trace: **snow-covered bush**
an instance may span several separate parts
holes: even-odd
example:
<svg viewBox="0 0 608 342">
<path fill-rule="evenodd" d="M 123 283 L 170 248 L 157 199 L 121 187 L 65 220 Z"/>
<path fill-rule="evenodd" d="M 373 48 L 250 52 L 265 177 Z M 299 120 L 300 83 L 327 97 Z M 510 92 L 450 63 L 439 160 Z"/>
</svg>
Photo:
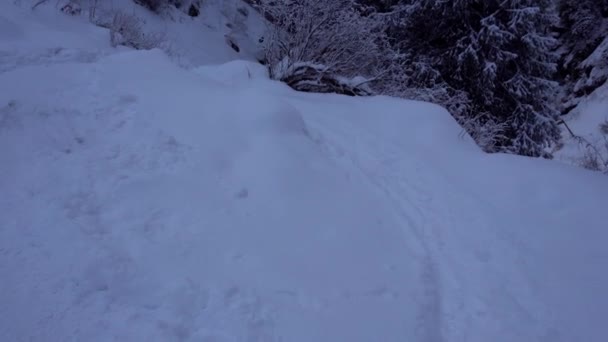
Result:
<svg viewBox="0 0 608 342">
<path fill-rule="evenodd" d="M 143 22 L 140 18 L 135 15 L 118 11 L 114 13 L 109 29 L 110 29 L 110 37 L 112 46 L 125 45 L 137 49 L 141 49 L 145 50 L 160 47 L 165 40 L 163 35 L 160 33 L 149 33 L 145 32 Z"/>
<path fill-rule="evenodd" d="M 368 92 L 351 82 L 343 82 L 344 78 L 364 77 L 368 85 L 383 76 L 386 65 L 385 61 L 388 57 L 383 49 L 383 35 L 376 21 L 362 16 L 357 12 L 350 1 L 300 0 L 287 0 L 283 1 L 259 0 L 256 6 L 272 22 L 269 35 L 266 39 L 265 61 L 269 66 L 271 78 L 285 82 L 292 87 L 299 90 L 321 92 L 333 92 L 351 94 L 363 94 Z"/>
</svg>

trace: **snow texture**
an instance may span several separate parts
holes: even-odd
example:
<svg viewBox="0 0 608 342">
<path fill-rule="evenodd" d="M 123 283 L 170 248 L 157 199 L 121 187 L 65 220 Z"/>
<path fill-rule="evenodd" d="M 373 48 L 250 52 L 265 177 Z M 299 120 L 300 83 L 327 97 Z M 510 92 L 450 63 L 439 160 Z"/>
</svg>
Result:
<svg viewBox="0 0 608 342">
<path fill-rule="evenodd" d="M 267 78 L 262 67 L 245 60 L 183 69 L 161 50 L 140 51 L 110 48 L 107 31 L 42 6 L 34 13 L 6 2 L 0 3 L 0 301 L 0 341 L 506 341 L 605 341 L 608 335 L 605 319 L 608 315 L 608 229 L 608 177 L 550 161 L 511 156 L 483 154 L 443 108 L 431 104 L 384 97 L 359 98 L 299 93 Z M 208 60 L 235 59 L 224 55 L 224 41 L 204 41 Z M 194 35 L 185 24 L 183 37 Z"/>
</svg>

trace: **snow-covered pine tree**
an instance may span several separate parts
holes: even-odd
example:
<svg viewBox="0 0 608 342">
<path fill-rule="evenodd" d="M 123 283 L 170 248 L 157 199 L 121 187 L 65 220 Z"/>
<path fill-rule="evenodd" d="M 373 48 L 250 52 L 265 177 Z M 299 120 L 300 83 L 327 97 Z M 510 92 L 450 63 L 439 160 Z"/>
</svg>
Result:
<svg viewBox="0 0 608 342">
<path fill-rule="evenodd" d="M 548 156 L 544 148 L 560 139 L 559 130 L 556 123 L 557 113 L 553 98 L 556 84 L 551 79 L 555 71 L 556 56 L 551 51 L 555 41 L 549 34 L 548 30 L 554 19 L 548 10 L 549 0 L 515 0 L 456 0 L 450 1 L 410 0 L 401 5 L 406 12 L 402 43 L 411 54 L 410 67 L 416 71 L 412 75 L 424 88 L 431 78 L 441 78 L 450 88 L 467 93 L 471 104 L 469 115 L 477 117 L 481 116 L 505 126 L 505 134 L 495 141 L 493 149 L 530 156 Z"/>
<path fill-rule="evenodd" d="M 593 44 L 595 40 L 601 37 L 604 32 L 601 31 L 603 18 L 608 17 L 608 1 L 604 0 L 559 0 L 558 5 L 559 15 L 560 15 L 563 32 L 562 38 L 570 44 L 575 45 L 574 52 L 585 49 L 588 45 Z"/>
<path fill-rule="evenodd" d="M 563 101 L 563 111 L 567 112 L 577 104 L 579 98 L 588 94 L 605 82 L 608 78 L 608 0 L 559 0 L 558 8 L 561 21 L 559 27 L 561 48 L 560 49 L 561 57 L 559 66 L 560 72 L 560 77 L 565 89 Z"/>
</svg>

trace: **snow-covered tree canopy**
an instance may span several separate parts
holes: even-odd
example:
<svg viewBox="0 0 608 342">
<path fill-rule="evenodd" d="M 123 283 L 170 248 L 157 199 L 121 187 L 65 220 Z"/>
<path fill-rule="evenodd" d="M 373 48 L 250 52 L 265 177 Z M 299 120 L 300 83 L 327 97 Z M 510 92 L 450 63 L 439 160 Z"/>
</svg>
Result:
<svg viewBox="0 0 608 342">
<path fill-rule="evenodd" d="M 556 19 L 549 14 L 547 1 L 537 1 L 459 0 L 443 2 L 424 0 L 403 1 L 399 6 L 405 14 L 401 18 L 398 44 L 410 52 L 411 59 L 409 64 L 413 71 L 411 75 L 420 86 L 428 86 L 429 82 L 443 81 L 448 87 L 466 92 L 470 100 L 470 115 L 484 115 L 487 119 L 506 124 L 504 138 L 497 142 L 491 149 L 533 156 L 545 155 L 544 148 L 559 139 L 559 131 L 555 123 L 556 113 L 552 97 L 556 85 L 551 80 L 556 67 L 556 56 L 551 52 L 556 42 L 549 34 L 548 27 Z"/>
<path fill-rule="evenodd" d="M 560 80 L 563 84 L 565 89 L 565 96 L 562 102 L 564 112 L 571 110 L 578 102 L 581 97 L 589 94 L 604 83 L 608 78 L 608 0 L 561 0 L 557 3 L 561 21 L 558 29 L 560 33 L 560 50 L 561 55 L 560 68 Z"/>
</svg>

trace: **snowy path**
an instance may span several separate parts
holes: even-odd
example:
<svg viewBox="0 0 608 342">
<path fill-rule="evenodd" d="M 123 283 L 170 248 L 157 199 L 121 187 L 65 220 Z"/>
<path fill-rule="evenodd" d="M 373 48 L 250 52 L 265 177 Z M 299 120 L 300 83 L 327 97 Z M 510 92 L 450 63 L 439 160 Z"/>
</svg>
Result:
<svg viewBox="0 0 608 342">
<path fill-rule="evenodd" d="M 341 177 L 350 170 L 335 166 L 309 137 L 297 112 L 252 88 L 232 89 L 232 96 L 222 95 L 226 89 L 170 65 L 159 53 L 132 52 L 108 57 L 94 63 L 59 63 L 21 67 L 1 74 L 0 81 L 15 84 L 2 98 L 10 104 L 2 109 L 2 167 L 3 211 L 11 214 L 2 218 L 2 254 L 3 300 L 14 313 L 2 323 L 3 339 L 171 340 L 184 341 L 203 339 L 219 341 L 326 340 L 370 341 L 384 335 L 423 341 L 438 341 L 436 292 L 424 260 L 418 261 L 418 242 L 407 248 L 401 220 L 384 207 L 384 193 L 374 194 Z M 213 112 L 200 116 L 196 104 L 202 93 Z M 180 89 L 176 97 L 166 97 L 166 83 Z M 255 102 L 259 113 L 241 111 Z M 133 63 L 145 55 L 149 62 L 138 67 Z M 241 106 L 232 103 L 233 95 L 245 100 Z M 36 83 L 14 81 L 38 79 Z"/>
<path fill-rule="evenodd" d="M 445 330 L 443 320 L 443 307 L 437 261 L 429 246 L 430 241 L 424 230 L 424 224 L 428 221 L 428 217 L 423 211 L 423 203 L 414 203 L 420 197 L 410 185 L 401 176 L 406 170 L 400 168 L 403 158 L 400 153 L 386 150 L 373 139 L 368 138 L 363 141 L 356 142 L 370 133 L 354 128 L 346 122 L 339 123 L 337 127 L 348 125 L 345 129 L 339 131 L 316 125 L 309 121 L 309 127 L 316 127 L 319 141 L 327 144 L 327 149 L 336 159 L 344 159 L 343 166 L 348 169 L 356 170 L 369 185 L 374 188 L 384 197 L 388 199 L 393 209 L 402 220 L 401 226 L 407 236 L 417 237 L 414 241 L 408 241 L 408 249 L 419 250 L 419 262 L 421 266 L 421 272 L 419 276 L 424 295 L 424 301 L 419 310 L 419 315 L 425 330 L 425 340 L 432 341 L 442 341 Z"/>
<path fill-rule="evenodd" d="M 348 100 L 338 104 L 323 101 L 323 97 L 313 100 L 308 95 L 295 95 L 296 106 L 306 114 L 307 124 L 319 132 L 318 140 L 326 142 L 332 154 L 343 161 L 346 169 L 358 169 L 367 183 L 378 190 L 401 218 L 404 235 L 414 239 L 423 249 L 420 263 L 426 267 L 427 279 L 422 282 L 431 294 L 428 298 L 429 311 L 423 311 L 430 331 L 436 327 L 445 341 L 564 341 L 579 340 L 602 341 L 607 332 L 597 315 L 604 316 L 607 297 L 601 293 L 601 284 L 608 284 L 605 271 L 608 255 L 602 245 L 608 235 L 602 224 L 605 213 L 601 208 L 608 202 L 606 180 L 599 175 L 587 174 L 589 183 L 575 182 L 577 170 L 560 169 L 550 162 L 528 160 L 510 156 L 485 156 L 468 147 L 469 143 L 458 138 L 458 130 L 441 122 L 441 114 L 423 104 L 410 103 L 407 108 L 384 107 L 380 113 L 375 99 L 348 104 Z M 436 140 L 453 149 L 437 148 Z M 545 174 L 528 171 L 532 169 L 545 170 Z M 584 287 L 584 293 L 572 290 Z"/>
<path fill-rule="evenodd" d="M 486 229 L 500 228 L 495 217 L 480 208 L 487 207 L 483 202 L 467 194 L 466 190 L 456 187 L 440 172 L 436 172 L 437 167 L 427 163 L 415 146 L 386 136 L 386 127 L 374 133 L 374 122 L 357 122 L 358 117 L 347 109 L 343 115 L 322 113 L 306 122 L 321 131 L 319 140 L 326 142 L 335 157 L 345 159 L 344 168 L 358 170 L 372 187 L 377 189 L 402 219 L 402 227 L 406 236 L 417 238 L 410 245 L 418 244 L 423 249 L 418 261 L 423 265 L 420 281 L 425 290 L 426 304 L 419 309 L 425 323 L 428 340 L 462 341 L 491 339 L 495 341 L 511 341 L 519 332 L 513 331 L 497 338 L 493 332 L 497 325 L 514 325 L 509 329 L 530 325 L 527 329 L 536 330 L 530 318 L 539 314 L 534 298 L 525 292 L 516 294 L 524 303 L 492 303 L 504 296 L 516 296 L 507 287 L 503 289 L 487 289 L 483 279 L 486 275 L 506 284 L 510 283 L 517 284 L 520 292 L 527 287 L 520 271 L 512 266 L 517 264 L 517 241 L 509 241 L 509 237 L 501 237 Z M 497 255 L 500 261 L 492 261 Z M 498 305 L 493 309 L 488 308 L 494 304 Z M 306 107 L 306 102 L 301 102 L 301 106 Z"/>
</svg>

